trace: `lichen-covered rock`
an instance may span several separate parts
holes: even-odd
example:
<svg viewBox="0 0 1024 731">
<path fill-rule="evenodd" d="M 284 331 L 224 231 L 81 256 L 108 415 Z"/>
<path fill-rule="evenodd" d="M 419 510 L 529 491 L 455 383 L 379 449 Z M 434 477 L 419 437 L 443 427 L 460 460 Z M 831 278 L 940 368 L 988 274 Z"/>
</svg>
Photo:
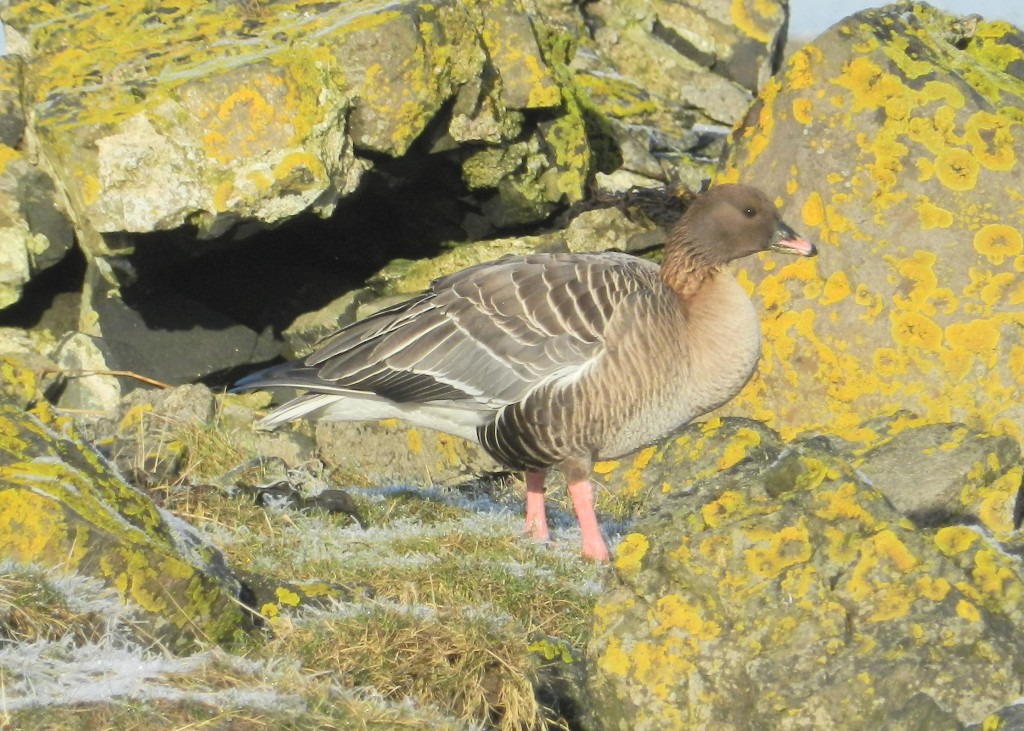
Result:
<svg viewBox="0 0 1024 731">
<path fill-rule="evenodd" d="M 653 180 L 683 181 L 695 188 L 713 172 L 714 143 L 697 129 L 715 125 L 724 132 L 743 116 L 752 98 L 780 63 L 788 12 L 786 3 L 773 1 L 719 0 L 660 2 L 605 0 L 572 5 L 540 1 L 544 13 L 570 27 L 581 46 L 572 63 L 577 81 L 601 113 L 613 121 L 609 128 L 622 148 L 622 169 L 609 179 L 601 179 L 601 185 L 622 185 L 624 179 L 651 186 Z"/>
<path fill-rule="evenodd" d="M 61 260 L 73 244 L 72 226 L 55 203 L 56 190 L 52 180 L 32 164 L 16 149 L 21 143 L 25 125 L 21 102 L 22 62 L 18 56 L 0 56 L 0 310 L 20 299 L 23 286 L 35 275 Z"/>
<path fill-rule="evenodd" d="M 184 437 L 187 430 L 200 430 L 211 429 L 216 415 L 216 402 L 209 388 L 199 383 L 172 389 L 145 390 L 139 389 L 131 392 L 120 401 L 116 409 L 106 414 L 91 429 L 92 441 L 134 485 L 145 488 L 155 484 L 169 484 L 178 476 L 185 453 Z"/>
<path fill-rule="evenodd" d="M 65 189 L 83 233 L 147 232 L 194 224 L 207 236 L 216 236 L 244 218 L 273 223 L 308 210 L 329 214 L 340 197 L 352 192 L 371 163 L 362 153 L 402 156 L 447 105 L 454 105 L 450 139 L 474 146 L 524 144 L 512 159 L 514 168 L 529 169 L 488 185 L 511 184 L 522 198 L 547 205 L 581 195 L 590 163 L 581 116 L 569 107 L 528 14 L 517 0 L 368 3 L 355 10 L 347 4 L 274 3 L 252 10 L 238 3 L 175 2 L 156 10 L 141 0 L 114 5 L 79 8 L 72 3 L 13 2 L 4 7 L 2 20 L 25 40 L 24 98 L 32 120 L 31 135 L 35 148 Z M 110 241 L 84 234 L 83 245 L 97 256 L 108 253 Z M 527 122 L 523 112 L 544 110 L 545 123 Z"/>
<path fill-rule="evenodd" d="M 594 36 L 594 51 L 612 63 L 617 74 L 602 73 L 594 59 L 580 58 L 581 82 L 610 115 L 623 118 L 688 109 L 698 120 L 731 124 L 742 115 L 752 96 L 773 73 L 784 38 L 789 11 L 785 3 L 720 0 L 693 2 L 590 2 L 583 10 L 589 25 L 600 29 Z"/>
<path fill-rule="evenodd" d="M 802 221 L 804 233 L 820 241 L 821 256 L 780 266 L 765 259 L 741 267 L 762 317 L 764 344 L 759 374 L 728 410 L 765 421 L 788 437 L 804 429 L 849 430 L 867 417 L 906 408 L 933 422 L 960 421 L 975 429 L 1024 439 L 1024 331 L 1024 212 L 1019 195 L 1024 183 L 1024 32 L 1003 22 L 961 21 L 918 2 L 862 11 L 841 22 L 791 57 L 784 70 L 766 86 L 729 156 L 719 180 L 754 182 L 777 195 L 787 220 Z"/>
<path fill-rule="evenodd" d="M 778 456 L 783 446 L 777 434 L 760 423 L 746 419 L 729 417 L 724 419 L 716 418 L 689 424 L 662 443 L 646 447 L 624 458 L 599 462 L 594 466 L 594 483 L 598 488 L 598 510 L 629 513 L 645 512 L 657 504 L 661 496 L 686 492 L 701 482 L 746 461 L 767 462 Z"/>
<path fill-rule="evenodd" d="M 327 466 L 342 476 L 366 481 L 371 484 L 414 484 L 427 485 L 459 482 L 488 473 L 498 472 L 504 469 L 476 444 L 455 436 L 418 427 L 394 420 L 375 422 L 318 422 L 315 427 L 317 453 Z"/>
<path fill-rule="evenodd" d="M 0 555 L 7 560 L 51 566 L 97 578 L 117 591 L 123 601 L 138 605 L 139 641 L 148 642 L 155 640 L 172 649 L 183 649 L 196 641 L 229 642 L 246 626 L 247 615 L 238 602 L 241 587 L 224 564 L 221 553 L 202 541 L 186 523 L 158 509 L 148 497 L 125 482 L 92 446 L 82 439 L 71 420 L 54 415 L 45 402 L 35 398 L 36 406 L 25 412 L 25 395 L 35 391 L 31 376 L 6 359 L 0 365 L 6 376 L 0 395 Z"/>
<path fill-rule="evenodd" d="M 947 526 L 933 532 L 915 530 L 849 462 L 838 456 L 825 440 L 814 438 L 790 450 L 769 466 L 750 461 L 706 482 L 690 495 L 671 494 L 619 544 L 614 563 L 617 579 L 598 601 L 588 656 L 592 667 L 588 685 L 594 714 L 603 729 L 812 729 L 945 728 L 982 720 L 1019 699 L 1024 647 L 1019 639 L 1024 591 L 1019 565 L 974 527 Z M 893 726 L 895 719 L 918 725 Z"/>
<path fill-rule="evenodd" d="M 859 451 L 852 463 L 880 489 L 899 511 L 919 524 L 932 525 L 971 521 L 981 524 L 1000 540 L 1009 540 L 1014 532 L 1013 509 L 1018 492 L 1024 485 L 1024 462 L 1019 444 L 1013 438 L 979 433 L 959 424 L 938 424 L 906 428 L 891 436 L 886 436 Z"/>
<path fill-rule="evenodd" d="M 605 251 L 610 249 L 632 252 L 653 248 L 665 242 L 665 231 L 649 220 L 635 221 L 622 211 L 613 206 L 580 212 L 563 228 L 539 235 L 493 239 L 454 246 L 434 258 L 417 260 L 398 259 L 391 262 L 374 275 L 369 281 L 374 290 L 385 297 L 407 298 L 427 290 L 433 280 L 477 264 L 494 260 L 506 255 L 560 252 L 580 253 Z M 329 312 L 342 305 L 340 301 L 328 306 Z"/>
</svg>

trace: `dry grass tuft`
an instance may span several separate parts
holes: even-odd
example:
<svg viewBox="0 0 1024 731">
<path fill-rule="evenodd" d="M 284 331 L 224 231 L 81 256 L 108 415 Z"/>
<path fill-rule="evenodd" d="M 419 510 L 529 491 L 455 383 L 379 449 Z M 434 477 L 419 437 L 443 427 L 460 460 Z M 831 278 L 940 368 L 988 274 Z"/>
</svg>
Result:
<svg viewBox="0 0 1024 731">
<path fill-rule="evenodd" d="M 31 642 L 39 640 L 57 640 L 70 637 L 76 645 L 98 641 L 107 629 L 108 621 L 99 608 L 89 609 L 76 608 L 69 603 L 66 595 L 55 588 L 42 569 L 3 563 L 0 567 L 0 642 Z"/>
<path fill-rule="evenodd" d="M 422 607 L 370 601 L 319 617 L 314 616 L 278 630 L 268 649 L 276 652 L 282 649 L 300 654 L 305 666 L 328 669 L 350 687 L 370 687 L 396 701 L 410 698 L 456 716 L 505 730 L 545 727 L 542 711 L 535 699 L 532 683 L 533 673 L 524 635 L 510 618 L 502 619 L 449 609 L 430 610 Z"/>
</svg>

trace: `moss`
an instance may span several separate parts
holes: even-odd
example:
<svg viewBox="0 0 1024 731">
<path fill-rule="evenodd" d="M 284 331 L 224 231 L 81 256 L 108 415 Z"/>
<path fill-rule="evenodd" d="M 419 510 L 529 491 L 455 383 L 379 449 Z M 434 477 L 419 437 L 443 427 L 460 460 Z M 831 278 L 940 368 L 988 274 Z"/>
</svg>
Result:
<svg viewBox="0 0 1024 731">
<path fill-rule="evenodd" d="M 118 592 L 122 599 L 142 608 L 148 632 L 178 648 L 200 637 L 217 642 L 230 641 L 243 624 L 243 613 L 235 602 L 231 582 L 208 575 L 179 556 L 170 528 L 150 499 L 124 482 L 106 461 L 78 435 L 71 421 L 55 416 L 43 400 L 27 414 L 5 397 L 0 398 L 0 485 L 0 524 L 3 528 L 0 552 L 19 563 L 35 563 L 98 577 Z M 11 361 L 6 363 L 14 384 L 29 382 Z M 209 557 L 212 548 L 198 549 Z M 192 591 L 197 582 L 203 591 Z"/>
</svg>

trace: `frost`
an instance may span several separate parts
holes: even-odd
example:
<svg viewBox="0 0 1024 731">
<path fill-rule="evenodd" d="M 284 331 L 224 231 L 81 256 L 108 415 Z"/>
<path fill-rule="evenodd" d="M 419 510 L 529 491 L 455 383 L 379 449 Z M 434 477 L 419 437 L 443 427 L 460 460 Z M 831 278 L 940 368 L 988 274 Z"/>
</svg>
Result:
<svg viewBox="0 0 1024 731">
<path fill-rule="evenodd" d="M 255 681 L 246 687 L 215 690 L 176 687 L 181 678 L 189 678 L 192 686 L 204 670 L 226 659 L 223 654 L 212 651 L 185 657 L 175 657 L 143 650 L 136 645 L 109 633 L 100 642 L 76 646 L 70 637 L 55 641 L 40 641 L 0 646 L 0 672 L 3 676 L 4 688 L 3 707 L 7 712 L 34 706 L 66 706 L 123 700 L 142 701 L 189 701 L 225 708 L 242 706 L 289 712 L 302 711 L 305 702 L 298 696 L 281 694 L 271 685 Z M 275 674 L 268 667 L 249 662 L 249 668 L 242 668 L 263 679 Z M 236 658 L 229 661 L 234 664 L 245 663 Z"/>
</svg>

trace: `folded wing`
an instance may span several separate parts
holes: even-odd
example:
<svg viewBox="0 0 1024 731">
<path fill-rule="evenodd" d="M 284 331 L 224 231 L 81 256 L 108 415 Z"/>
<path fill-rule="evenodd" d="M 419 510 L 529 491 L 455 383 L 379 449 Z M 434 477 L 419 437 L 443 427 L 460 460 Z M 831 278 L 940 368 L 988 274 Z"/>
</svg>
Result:
<svg viewBox="0 0 1024 731">
<path fill-rule="evenodd" d="M 604 333 L 618 305 L 657 276 L 657 266 L 629 256 L 614 254 L 590 255 L 554 254 L 510 257 L 469 268 L 435 281 L 429 292 L 375 314 L 348 327 L 303 361 L 268 369 L 239 384 L 246 388 L 286 385 L 308 389 L 315 394 L 371 394 L 391 402 L 432 404 L 488 413 L 525 398 L 532 391 L 554 379 L 575 379 L 604 355 Z"/>
</svg>

